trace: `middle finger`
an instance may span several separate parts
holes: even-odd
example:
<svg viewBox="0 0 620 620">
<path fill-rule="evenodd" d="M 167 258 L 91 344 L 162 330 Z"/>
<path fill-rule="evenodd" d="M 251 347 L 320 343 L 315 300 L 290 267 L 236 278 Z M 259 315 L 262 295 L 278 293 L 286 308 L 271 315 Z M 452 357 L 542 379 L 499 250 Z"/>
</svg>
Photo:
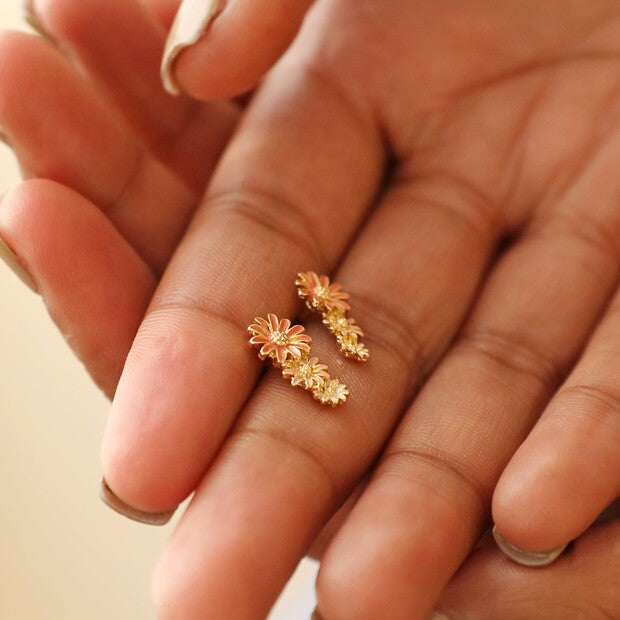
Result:
<svg viewBox="0 0 620 620">
<path fill-rule="evenodd" d="M 351 397 L 337 413 L 327 412 L 307 397 L 288 388 L 281 377 L 267 378 L 253 396 L 211 470 L 207 473 L 160 563 L 155 579 L 155 596 L 161 617 L 262 618 L 322 525 L 343 500 L 373 460 L 417 384 L 444 349 L 459 324 L 487 264 L 500 231 L 499 223 L 493 220 L 487 203 L 461 187 L 453 194 L 445 180 L 403 182 L 389 192 L 351 250 L 337 276 L 351 294 L 352 312 L 365 328 L 372 355 L 364 367 L 342 362 L 324 328 L 313 329 L 313 349 L 350 386 Z"/>
<path fill-rule="evenodd" d="M 362 220 L 376 192 L 384 171 L 383 144 L 368 111 L 348 104 L 348 98 L 322 80 L 302 75 L 297 65 L 283 64 L 269 79 L 281 86 L 257 95 L 237 135 L 226 152 L 207 197 L 164 276 L 135 341 L 120 382 L 103 442 L 104 475 L 112 490 L 127 503 L 145 511 L 162 512 L 182 501 L 196 486 L 257 378 L 257 367 L 245 342 L 245 327 L 253 316 L 271 312 L 291 314 L 295 306 L 294 274 L 310 264 L 328 270 L 335 264 Z M 309 118 L 315 124 L 308 132 Z"/>
</svg>

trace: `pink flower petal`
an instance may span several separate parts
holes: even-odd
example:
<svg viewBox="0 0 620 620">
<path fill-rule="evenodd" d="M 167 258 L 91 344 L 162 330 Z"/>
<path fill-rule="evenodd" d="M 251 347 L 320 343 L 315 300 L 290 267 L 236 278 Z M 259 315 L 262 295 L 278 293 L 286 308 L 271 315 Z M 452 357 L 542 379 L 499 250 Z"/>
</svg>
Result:
<svg viewBox="0 0 620 620">
<path fill-rule="evenodd" d="M 291 321 L 287 318 L 283 318 L 280 322 L 279 324 L 278 331 L 283 332 L 281 333 L 286 333 L 289 328 L 291 325 Z"/>
<path fill-rule="evenodd" d="M 261 348 L 260 353 L 262 355 L 267 355 L 271 353 L 276 347 L 276 344 L 272 342 L 268 342 Z"/>
<path fill-rule="evenodd" d="M 257 317 L 256 316 L 255 321 L 258 325 L 264 329 L 268 328 L 268 322 L 262 317 Z"/>
<path fill-rule="evenodd" d="M 255 345 L 264 344 L 269 341 L 268 340 L 268 339 L 261 335 L 256 335 L 249 339 L 250 344 Z"/>
<path fill-rule="evenodd" d="M 277 331 L 278 327 L 278 319 L 276 315 L 272 313 L 269 313 L 268 316 L 269 326 L 272 331 Z"/>
<path fill-rule="evenodd" d="M 291 337 L 299 335 L 297 334 L 302 334 L 305 330 L 305 328 L 301 325 L 293 325 L 288 331 L 288 336 Z"/>
</svg>

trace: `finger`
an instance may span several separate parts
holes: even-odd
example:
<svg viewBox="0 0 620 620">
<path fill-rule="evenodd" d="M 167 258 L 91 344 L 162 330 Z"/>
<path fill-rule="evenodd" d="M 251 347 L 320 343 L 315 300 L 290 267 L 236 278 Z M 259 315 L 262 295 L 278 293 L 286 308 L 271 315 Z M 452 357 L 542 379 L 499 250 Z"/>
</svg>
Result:
<svg viewBox="0 0 620 620">
<path fill-rule="evenodd" d="M 246 341 L 246 326 L 254 316 L 272 311 L 293 317 L 296 308 L 294 282 L 296 272 L 311 265 L 327 270 L 334 265 L 364 217 L 382 178 L 384 164 L 382 143 L 366 109 L 356 107 L 326 83 L 306 76 L 296 66 L 274 73 L 274 89 L 259 95 L 250 108 L 239 132 L 227 151 L 205 201 L 167 271 L 130 354 L 110 416 L 103 443 L 102 454 L 105 477 L 113 491 L 131 506 L 159 512 L 179 503 L 196 486 L 256 380 L 258 368 Z M 309 130 L 307 118 L 318 120 Z"/>
<path fill-rule="evenodd" d="M 372 355 L 365 366 L 343 363 L 324 328 L 312 329 L 313 350 L 349 387 L 351 396 L 337 413 L 324 412 L 315 402 L 287 386 L 275 372 L 261 384 L 200 487 L 158 565 L 154 581 L 154 597 L 162 618 L 199 616 L 263 618 L 284 583 L 325 522 L 342 503 L 375 458 L 420 378 L 428 371 L 457 328 L 476 289 L 500 233 L 480 197 L 458 185 L 456 190 L 436 180 L 427 182 L 406 180 L 390 191 L 360 235 L 337 275 L 351 296 L 352 312 L 363 327 Z M 198 531 L 218 531 L 218 537 L 196 537 Z M 358 616 L 346 606 L 342 613 L 351 618 Z M 243 598 L 233 594 L 243 590 Z"/>
<path fill-rule="evenodd" d="M 33 9 L 46 31 L 60 41 L 64 49 L 68 50 L 87 71 L 106 99 L 113 102 L 141 139 L 153 153 L 178 173 L 195 191 L 202 191 L 238 118 L 238 108 L 231 103 L 221 102 L 207 106 L 184 98 L 174 98 L 165 93 L 159 77 L 159 65 L 165 38 L 164 30 L 152 17 L 146 7 L 136 0 L 34 0 Z"/>
<path fill-rule="evenodd" d="M 0 123 L 27 176 L 47 178 L 72 188 L 103 210 L 122 234 L 156 273 L 160 273 L 183 232 L 196 204 L 196 195 L 177 177 L 139 147 L 134 139 L 116 120 L 95 92 L 76 72 L 65 58 L 40 38 L 15 32 L 4 32 L 0 38 Z"/>
<path fill-rule="evenodd" d="M 620 296 L 616 296 L 578 364 L 549 405 L 534 429 L 513 457 L 501 477 L 494 494 L 493 512 L 497 527 L 512 545 L 528 550 L 542 550 L 556 548 L 577 537 L 589 527 L 600 512 L 620 494 L 620 386 L 617 375 L 618 361 L 620 353 Z"/>
<path fill-rule="evenodd" d="M 365 480 L 362 480 L 355 488 L 346 500 L 323 527 L 313 542 L 307 554 L 309 557 L 320 561 L 332 540 L 344 524 L 355 504 L 363 492 L 365 485 Z"/>
<path fill-rule="evenodd" d="M 0 206 L 0 236 L 15 251 L 33 279 L 59 329 L 99 386 L 111 397 L 114 392 L 128 351 L 155 285 L 155 278 L 146 265 L 97 208 L 72 190 L 49 181 L 34 180 L 25 182 L 5 195 Z"/>
<path fill-rule="evenodd" d="M 620 593 L 617 586 L 620 573 L 620 519 L 604 525 L 594 528 L 574 543 L 569 551 L 552 565 L 541 571 L 519 566 L 511 562 L 494 546 L 489 546 L 473 554 L 455 576 L 441 596 L 437 609 L 448 619 L 461 620 L 519 620 L 526 618 L 533 620 L 563 620 L 567 618 L 620 618 Z"/>
<path fill-rule="evenodd" d="M 601 199 L 596 212 L 573 208 L 574 204 L 586 204 L 577 191 L 574 202 L 554 206 L 547 222 L 532 227 L 525 237 L 503 256 L 488 279 L 463 333 L 430 379 L 402 421 L 368 487 L 326 555 L 318 578 L 319 609 L 327 617 L 336 620 L 341 617 L 376 618 L 389 603 L 391 618 L 423 617 L 479 536 L 487 518 L 492 490 L 502 469 L 569 368 L 617 283 L 619 248 L 604 242 L 600 230 L 620 231 L 620 221 L 614 201 Z"/>
<path fill-rule="evenodd" d="M 172 93 L 184 92 L 197 99 L 208 100 L 220 99 L 238 95 L 254 87 L 261 77 L 270 69 L 291 43 L 297 32 L 312 0 L 270 0 L 258 3 L 251 0 L 238 0 L 230 3 L 217 0 L 185 0 L 180 4 L 179 12 L 170 32 L 162 65 L 162 73 L 166 87 Z M 201 38 L 208 29 L 208 35 Z"/>
</svg>

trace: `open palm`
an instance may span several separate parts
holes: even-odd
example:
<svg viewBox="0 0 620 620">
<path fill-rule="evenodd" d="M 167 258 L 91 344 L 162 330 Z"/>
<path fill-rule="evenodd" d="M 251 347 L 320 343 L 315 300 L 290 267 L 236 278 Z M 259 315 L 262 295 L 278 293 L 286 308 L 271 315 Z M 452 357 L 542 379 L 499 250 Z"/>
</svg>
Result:
<svg viewBox="0 0 620 620">
<path fill-rule="evenodd" d="M 30 270 L 57 321 L 98 382 L 112 395 L 131 342 L 146 310 L 118 387 L 103 447 L 105 478 L 120 498 L 141 510 L 162 513 L 198 489 L 170 542 L 155 577 L 155 596 L 163 618 L 262 618 L 297 562 L 347 497 L 354 497 L 336 519 L 341 528 L 327 549 L 318 582 L 319 609 L 326 618 L 421 618 L 436 605 L 477 617 L 509 617 L 507 609 L 489 609 L 489 599 L 503 587 L 497 571 L 513 586 L 531 581 L 530 573 L 510 570 L 495 550 L 482 549 L 444 589 L 488 525 L 492 496 L 494 520 L 512 542 L 527 549 L 550 549 L 581 535 L 620 491 L 617 361 L 620 350 L 620 320 L 615 299 L 620 266 L 620 194 L 615 167 L 620 155 L 620 13 L 615 2 L 472 2 L 461 4 L 400 0 L 318 1 L 297 38 L 254 97 L 212 180 L 211 169 L 240 112 L 231 104 L 196 104 L 162 95 L 155 73 L 164 35 L 130 2 L 56 2 L 47 3 L 48 27 L 91 74 L 89 85 L 43 42 L 19 35 L 4 35 L 0 83 L 29 83 L 0 98 L 0 120 L 27 173 L 49 180 L 28 182 L 6 196 L 0 216 L 0 231 Z M 247 322 L 270 311 L 291 318 L 299 311 L 292 282 L 298 270 L 331 272 L 345 285 L 373 356 L 364 368 L 343 361 L 319 324 L 308 324 L 318 355 L 349 384 L 351 399 L 338 413 L 326 412 L 270 372 L 257 384 L 260 369 L 244 342 Z M 611 615 L 619 611 L 603 566 L 618 565 L 618 525 L 613 522 L 586 536 L 571 562 L 594 576 L 577 589 L 562 559 L 539 579 L 547 611 L 594 600 Z M 181 56 L 177 78 L 189 93 L 209 95 L 208 82 Z M 84 23 L 101 23 L 107 13 L 111 21 L 123 13 L 122 29 L 95 37 Z M 514 600 L 514 617 L 534 617 L 538 599 Z M 209 178 L 206 198 L 185 230 Z"/>
</svg>

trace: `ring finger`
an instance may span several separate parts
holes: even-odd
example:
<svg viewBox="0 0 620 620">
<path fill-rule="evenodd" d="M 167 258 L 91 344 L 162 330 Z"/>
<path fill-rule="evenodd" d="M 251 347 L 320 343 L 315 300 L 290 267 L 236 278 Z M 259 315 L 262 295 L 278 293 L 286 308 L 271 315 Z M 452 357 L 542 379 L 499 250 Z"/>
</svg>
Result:
<svg viewBox="0 0 620 620">
<path fill-rule="evenodd" d="M 620 231 L 616 202 L 601 200 L 596 211 L 566 203 L 554 205 L 541 225 L 533 224 L 520 241 L 500 259 L 488 279 L 463 332 L 405 416 L 367 488 L 325 556 L 318 581 L 319 610 L 328 618 L 422 618 L 475 542 L 488 516 L 491 493 L 502 469 L 577 356 L 614 289 L 618 279 L 618 247 L 605 241 L 604 230 Z M 579 188 L 591 196 L 591 187 Z M 576 204 L 589 204 L 577 196 Z"/>
</svg>

